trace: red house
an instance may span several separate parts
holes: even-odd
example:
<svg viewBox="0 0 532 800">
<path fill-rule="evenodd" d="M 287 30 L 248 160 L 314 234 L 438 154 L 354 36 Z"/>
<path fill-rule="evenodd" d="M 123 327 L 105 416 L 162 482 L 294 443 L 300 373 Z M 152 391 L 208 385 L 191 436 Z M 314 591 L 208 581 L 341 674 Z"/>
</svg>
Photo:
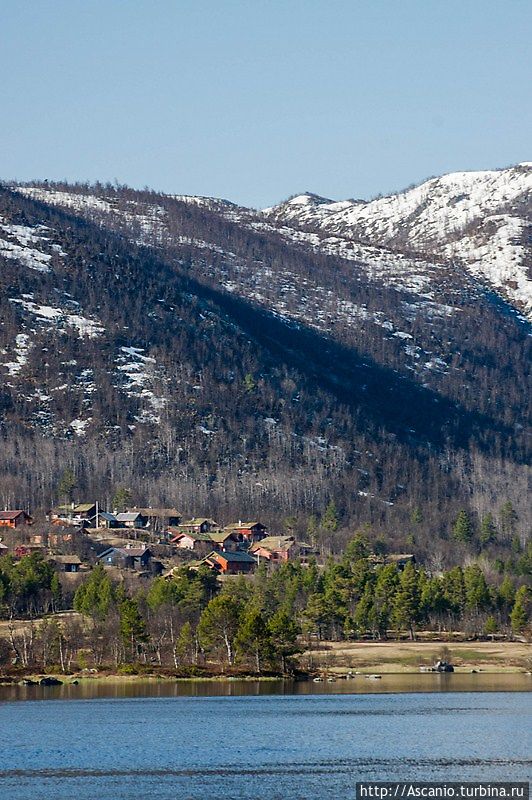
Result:
<svg viewBox="0 0 532 800">
<path fill-rule="evenodd" d="M 0 526 L 14 529 L 26 525 L 31 525 L 33 521 L 32 517 L 23 510 L 14 510 L 12 511 L 0 511 Z"/>
<path fill-rule="evenodd" d="M 255 558 L 246 552 L 240 551 L 225 551 L 223 552 L 213 551 L 203 559 L 202 563 L 214 571 L 220 574 L 239 574 L 253 572 L 257 564 Z"/>
<path fill-rule="evenodd" d="M 247 522 L 238 521 L 238 523 L 234 523 L 226 526 L 224 530 L 232 533 L 237 537 L 239 541 L 250 544 L 257 542 L 266 537 L 267 533 L 266 526 L 257 521 Z"/>
</svg>

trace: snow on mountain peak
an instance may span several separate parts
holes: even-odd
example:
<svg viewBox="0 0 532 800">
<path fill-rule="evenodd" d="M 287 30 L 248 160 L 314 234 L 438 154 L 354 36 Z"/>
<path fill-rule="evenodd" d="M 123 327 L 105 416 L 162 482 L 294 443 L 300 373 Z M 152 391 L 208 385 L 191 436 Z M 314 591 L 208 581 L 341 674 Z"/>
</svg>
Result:
<svg viewBox="0 0 532 800">
<path fill-rule="evenodd" d="M 276 222 L 324 230 L 345 238 L 378 246 L 430 255 L 460 263 L 520 307 L 532 311 L 532 284 L 528 278 L 526 265 L 530 254 L 525 242 L 530 215 L 523 216 L 522 204 L 529 203 L 532 192 L 532 173 L 529 168 L 532 162 L 523 162 L 518 166 L 501 170 L 461 171 L 430 179 L 406 191 L 366 202 L 348 200 L 339 202 L 328 201 L 311 194 L 301 195 L 263 212 L 265 217 Z"/>
</svg>

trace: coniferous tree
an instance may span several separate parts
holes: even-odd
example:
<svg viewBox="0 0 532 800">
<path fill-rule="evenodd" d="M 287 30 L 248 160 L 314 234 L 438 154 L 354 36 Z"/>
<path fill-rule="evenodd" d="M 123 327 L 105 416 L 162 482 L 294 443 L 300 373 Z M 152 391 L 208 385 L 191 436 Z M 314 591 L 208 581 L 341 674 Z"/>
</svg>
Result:
<svg viewBox="0 0 532 800">
<path fill-rule="evenodd" d="M 511 623 L 512 631 L 517 634 L 522 633 L 529 621 L 530 597 L 530 592 L 527 586 L 521 586 L 516 592 L 514 605 L 511 614 Z"/>
<path fill-rule="evenodd" d="M 473 534 L 473 530 L 470 518 L 466 511 L 462 508 L 458 514 L 453 526 L 452 532 L 454 540 L 464 543 L 470 542 Z"/>
<path fill-rule="evenodd" d="M 420 595 L 419 578 L 415 567 L 412 562 L 408 562 L 402 572 L 399 581 L 399 585 L 394 597 L 394 611 L 393 615 L 395 623 L 399 627 L 405 627 L 409 630 L 410 638 L 415 640 L 415 626 L 420 617 Z"/>
</svg>

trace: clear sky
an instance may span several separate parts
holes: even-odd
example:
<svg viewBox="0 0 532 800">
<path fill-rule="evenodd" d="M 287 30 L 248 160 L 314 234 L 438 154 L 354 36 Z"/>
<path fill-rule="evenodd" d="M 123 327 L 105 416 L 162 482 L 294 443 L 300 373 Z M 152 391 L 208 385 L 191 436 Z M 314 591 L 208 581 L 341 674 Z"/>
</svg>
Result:
<svg viewBox="0 0 532 800">
<path fill-rule="evenodd" d="M 532 159 L 532 2 L 528 0 L 0 0 L 0 174 L 5 180 L 38 178 L 113 181 L 170 192 L 219 196 L 260 208 L 307 190 L 335 198 L 368 197 L 397 190 L 432 175 L 455 170 L 494 168 Z"/>
</svg>

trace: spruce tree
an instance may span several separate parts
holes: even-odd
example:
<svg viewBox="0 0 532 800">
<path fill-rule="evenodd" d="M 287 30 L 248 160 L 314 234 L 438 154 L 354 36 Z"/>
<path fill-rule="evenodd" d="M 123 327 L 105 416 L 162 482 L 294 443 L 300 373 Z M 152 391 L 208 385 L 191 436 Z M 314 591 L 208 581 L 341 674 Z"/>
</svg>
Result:
<svg viewBox="0 0 532 800">
<path fill-rule="evenodd" d="M 473 534 L 473 530 L 470 518 L 465 510 L 461 508 L 454 523 L 452 531 L 453 537 L 456 541 L 467 543 L 471 540 Z"/>
<path fill-rule="evenodd" d="M 521 586 L 516 592 L 514 605 L 510 616 L 512 631 L 517 634 L 522 633 L 529 620 L 530 595 L 529 590 L 526 586 Z"/>
</svg>

